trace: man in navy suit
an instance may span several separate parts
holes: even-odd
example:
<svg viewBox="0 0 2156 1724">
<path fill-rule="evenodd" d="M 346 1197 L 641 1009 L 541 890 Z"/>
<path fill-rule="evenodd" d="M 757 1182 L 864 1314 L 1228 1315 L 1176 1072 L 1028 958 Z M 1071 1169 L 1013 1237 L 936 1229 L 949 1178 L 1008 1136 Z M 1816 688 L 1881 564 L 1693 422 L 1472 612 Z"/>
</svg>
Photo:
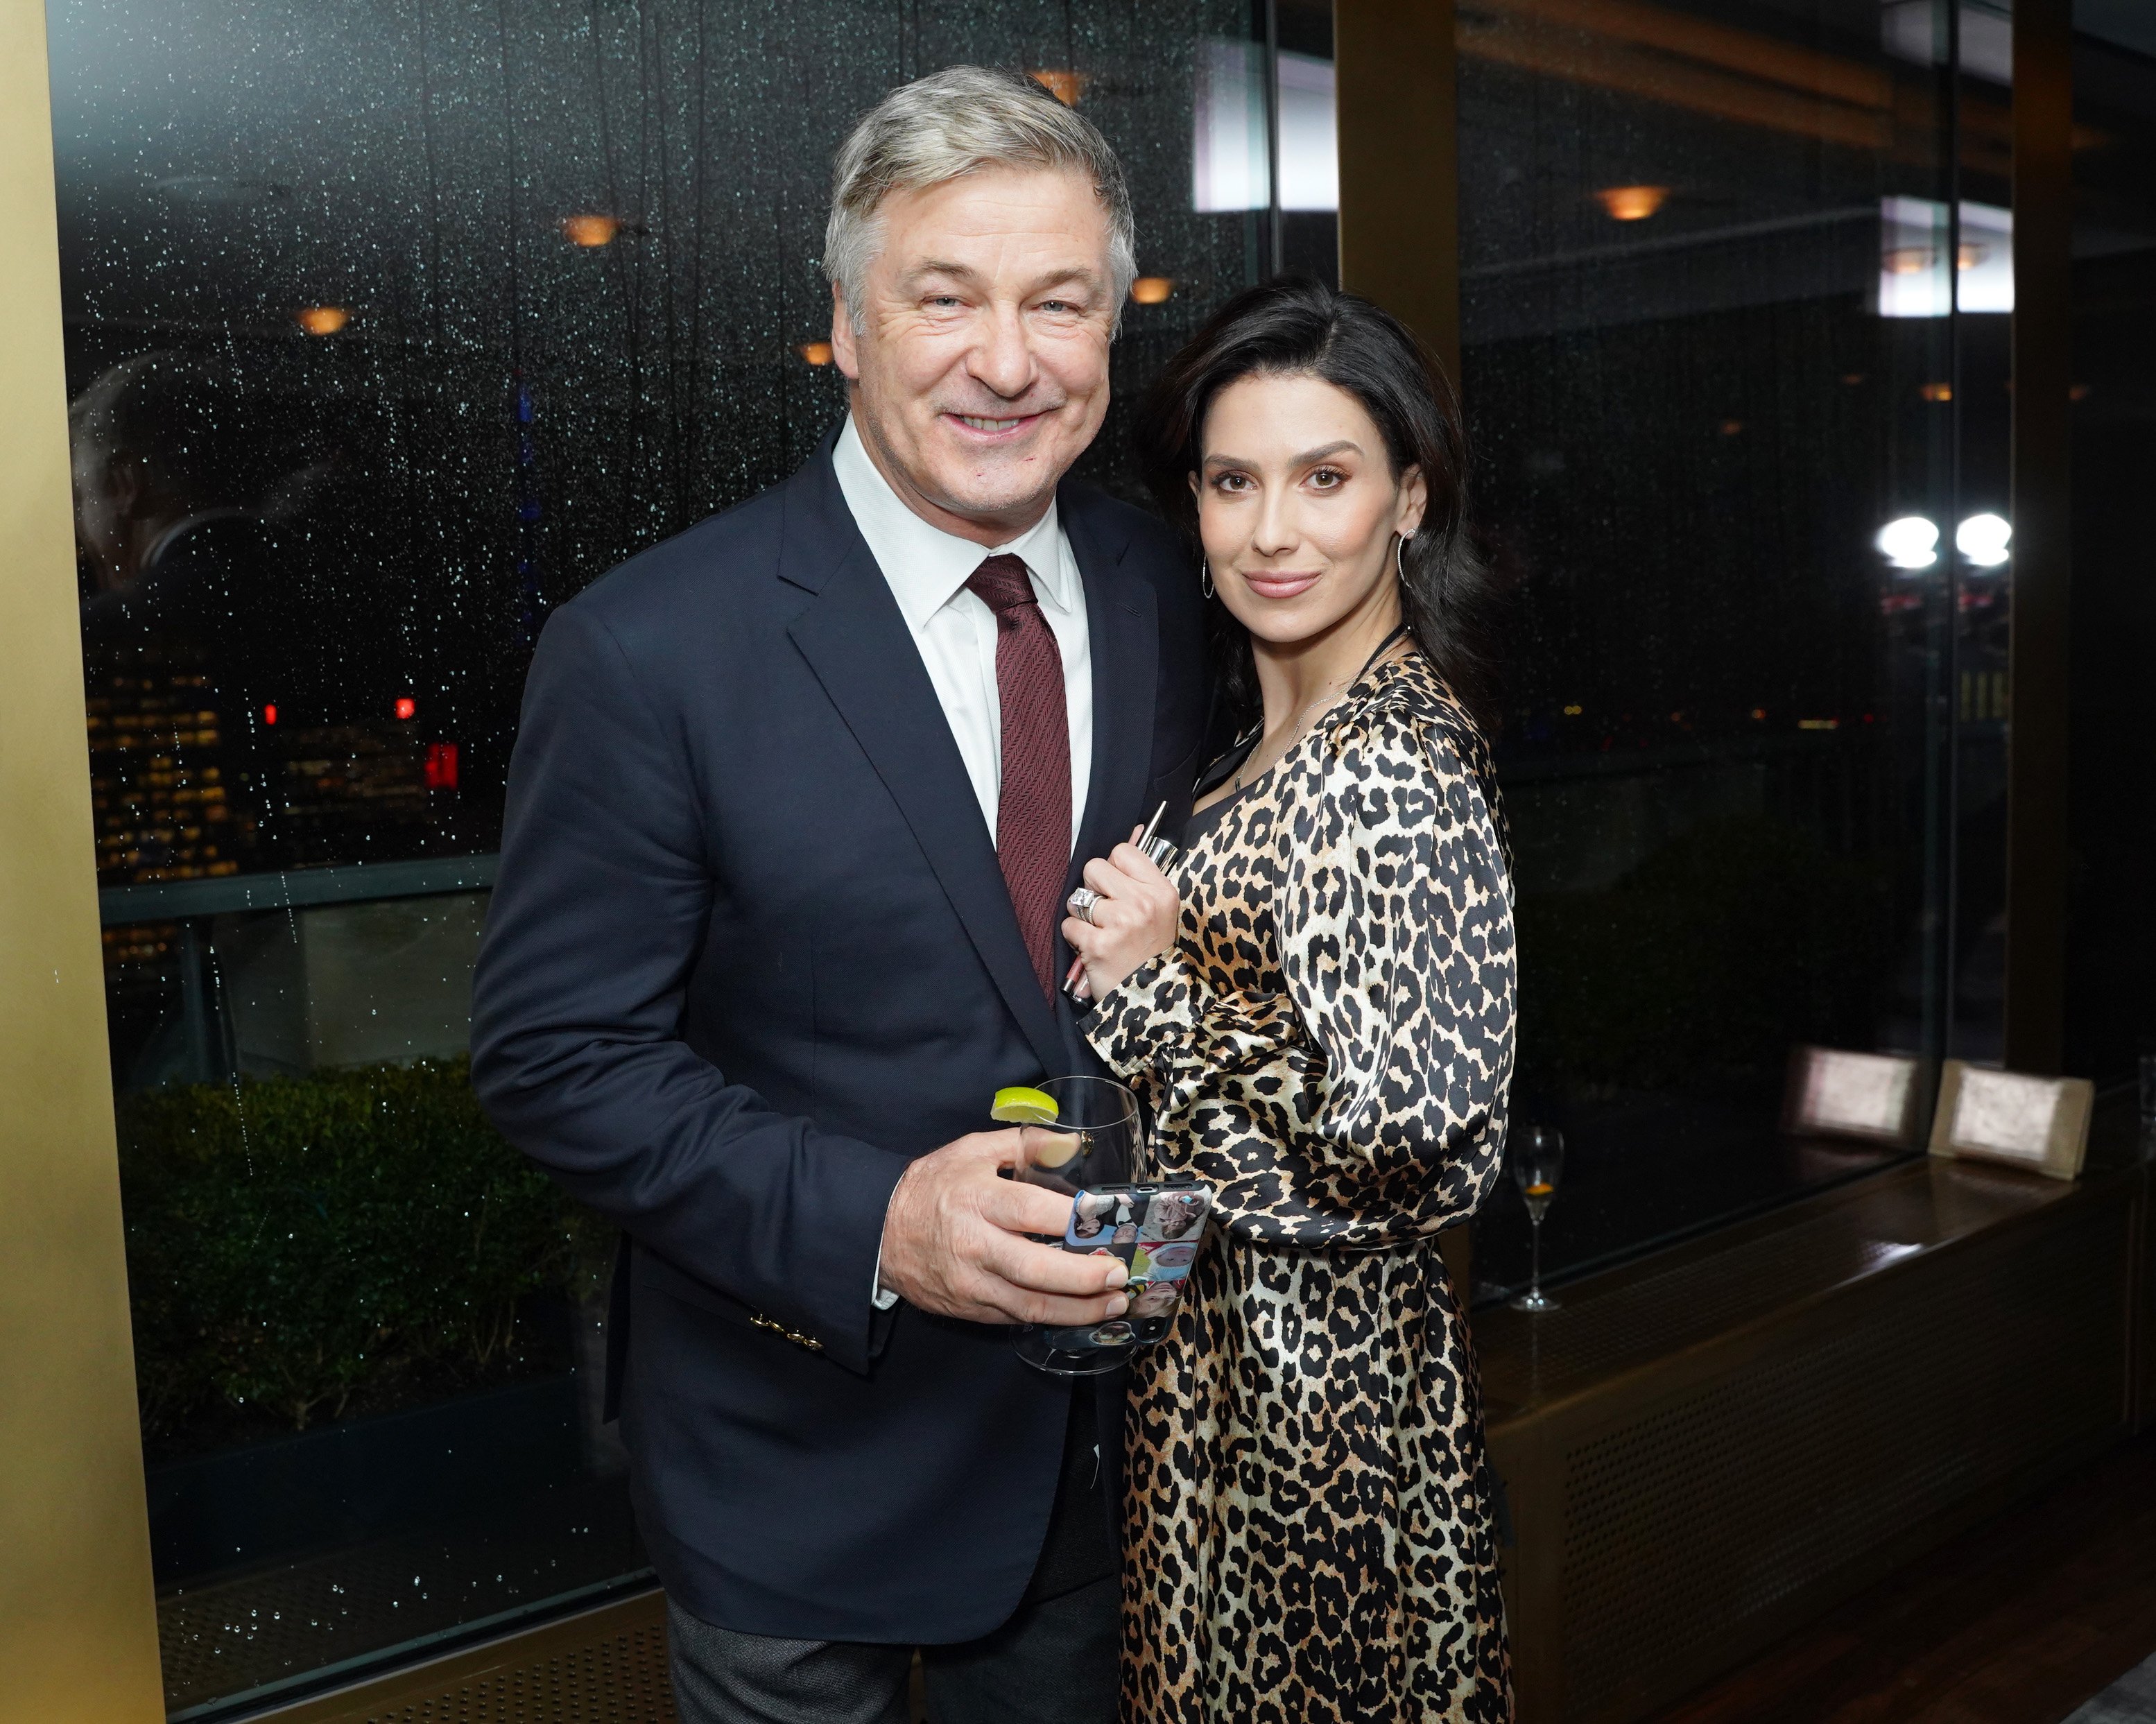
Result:
<svg viewBox="0 0 2156 1724">
<path fill-rule="evenodd" d="M 1128 193 L 1113 153 L 1086 121 L 1018 77 L 957 67 L 892 93 L 841 149 L 826 254 L 850 417 L 790 480 L 629 562 L 552 617 L 531 667 L 474 1012 L 475 1080 L 504 1132 L 626 1235 L 614 1290 L 612 1371 L 640 1525 L 669 1594 L 676 1690 L 689 1719 L 901 1721 L 913 1649 L 921 1648 L 937 1721 L 1112 1719 L 1116 1696 L 1117 1390 L 1076 1389 L 1019 1361 L 1010 1323 L 1092 1324 L 1123 1311 L 1120 1266 L 1031 1242 L 1064 1229 L 1070 1200 L 1000 1175 L 1022 1152 L 1017 1131 L 979 1131 L 996 1089 L 1086 1068 L 1060 983 L 1062 906 L 1087 858 L 1109 853 L 1163 800 L 1185 814 L 1204 720 L 1199 590 L 1188 559 L 1159 523 L 1064 477 L 1099 430 L 1107 401 L 1109 346 L 1135 269 Z"/>
</svg>

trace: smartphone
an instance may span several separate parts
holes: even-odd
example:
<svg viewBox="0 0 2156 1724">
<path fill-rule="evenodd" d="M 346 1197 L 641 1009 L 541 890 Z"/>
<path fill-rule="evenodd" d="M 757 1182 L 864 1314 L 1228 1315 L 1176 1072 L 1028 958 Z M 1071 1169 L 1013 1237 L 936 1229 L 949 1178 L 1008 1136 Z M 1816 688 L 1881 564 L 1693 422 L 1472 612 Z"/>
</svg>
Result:
<svg viewBox="0 0 2156 1724">
<path fill-rule="evenodd" d="M 1120 1351 L 1158 1341 L 1166 1335 L 1190 1270 L 1202 1244 L 1213 1202 L 1211 1193 L 1185 1172 L 1155 1183 L 1106 1185 L 1078 1192 L 1061 1249 L 1087 1255 L 1113 1256 L 1127 1265 L 1130 1303 L 1124 1316 L 1089 1327 L 1048 1329 L 1042 1336 L 1048 1346 L 1065 1353 Z"/>
</svg>

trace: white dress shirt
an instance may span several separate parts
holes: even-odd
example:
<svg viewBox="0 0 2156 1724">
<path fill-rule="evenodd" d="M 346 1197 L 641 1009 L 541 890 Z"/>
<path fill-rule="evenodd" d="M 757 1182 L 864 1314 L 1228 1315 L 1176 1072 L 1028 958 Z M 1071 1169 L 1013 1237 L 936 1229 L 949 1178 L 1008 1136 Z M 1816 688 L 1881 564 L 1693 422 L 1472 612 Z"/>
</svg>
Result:
<svg viewBox="0 0 2156 1724">
<path fill-rule="evenodd" d="M 973 786 L 992 843 L 997 834 L 1001 774 L 1001 710 L 996 673 L 997 620 L 990 607 L 965 586 L 986 557 L 1008 553 L 1022 558 L 1062 659 L 1069 732 L 1073 844 L 1083 818 L 1090 779 L 1092 710 L 1088 623 L 1082 582 L 1053 500 L 1040 521 L 1009 542 L 988 548 L 932 526 L 906 505 L 873 464 L 850 417 L 834 449 L 834 465 L 844 499 L 894 596 L 927 671 Z"/>
<path fill-rule="evenodd" d="M 988 548 L 932 526 L 904 503 L 871 460 L 850 416 L 834 450 L 835 474 L 844 500 L 895 598 L 924 664 L 973 788 L 991 843 L 997 838 L 1001 777 L 1001 708 L 996 668 L 998 625 L 994 612 L 965 585 L 986 557 L 1009 553 L 1022 559 L 1061 657 L 1069 724 L 1072 844 L 1075 844 L 1089 788 L 1092 716 L 1088 623 L 1082 582 L 1053 500 L 1040 521 L 1009 542 Z M 887 1311 L 898 1297 L 881 1286 L 880 1251 L 871 1293 L 875 1308 Z"/>
</svg>

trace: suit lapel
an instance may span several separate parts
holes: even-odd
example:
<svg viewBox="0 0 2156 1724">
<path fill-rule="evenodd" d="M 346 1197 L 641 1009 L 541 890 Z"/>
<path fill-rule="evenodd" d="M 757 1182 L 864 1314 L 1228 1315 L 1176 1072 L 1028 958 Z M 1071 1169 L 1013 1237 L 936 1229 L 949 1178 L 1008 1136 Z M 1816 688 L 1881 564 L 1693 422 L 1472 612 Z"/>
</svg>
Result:
<svg viewBox="0 0 2156 1724">
<path fill-rule="evenodd" d="M 1151 771 L 1158 651 L 1157 611 L 1151 584 L 1122 566 L 1128 538 L 1104 529 L 1103 513 L 1088 494 L 1066 485 L 1060 498 L 1061 518 L 1081 575 L 1086 594 L 1092 677 L 1093 746 L 1086 806 L 1075 847 L 1068 887 L 1075 887 L 1084 864 L 1129 839 L 1132 822 L 1147 818 L 1152 809 L 1140 806 Z"/>
<path fill-rule="evenodd" d="M 814 596 L 789 625 L 788 633 L 896 803 L 987 969 L 1046 1072 L 1060 1072 L 1067 1060 L 1055 1013 L 1034 976 L 981 810 L 942 707 L 895 598 L 849 513 L 831 469 L 828 442 L 787 490 L 779 577 Z"/>
</svg>

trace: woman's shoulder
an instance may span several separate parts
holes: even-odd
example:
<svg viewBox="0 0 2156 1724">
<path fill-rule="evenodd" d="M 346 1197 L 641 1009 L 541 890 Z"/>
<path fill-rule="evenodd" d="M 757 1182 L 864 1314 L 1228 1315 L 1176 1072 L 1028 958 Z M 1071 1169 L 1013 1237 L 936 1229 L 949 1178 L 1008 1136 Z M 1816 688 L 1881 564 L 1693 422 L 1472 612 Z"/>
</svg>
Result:
<svg viewBox="0 0 2156 1724">
<path fill-rule="evenodd" d="M 1419 651 L 1410 651 L 1372 670 L 1351 701 L 1346 702 L 1328 739 L 1327 776 L 1333 795 L 1371 787 L 1419 785 L 1430 794 L 1408 799 L 1425 808 L 1439 823 L 1489 820 L 1499 850 L 1510 860 L 1510 837 L 1488 747 L 1479 726 L 1433 664 Z M 1388 796 L 1378 799 L 1397 813 L 1401 799 Z"/>
<path fill-rule="evenodd" d="M 1489 777 L 1488 749 L 1479 726 L 1438 670 L 1420 651 L 1409 648 L 1371 669 L 1342 705 L 1330 737 L 1336 761 L 1357 756 L 1427 760 L 1433 768 L 1468 772 L 1481 779 Z"/>
</svg>

